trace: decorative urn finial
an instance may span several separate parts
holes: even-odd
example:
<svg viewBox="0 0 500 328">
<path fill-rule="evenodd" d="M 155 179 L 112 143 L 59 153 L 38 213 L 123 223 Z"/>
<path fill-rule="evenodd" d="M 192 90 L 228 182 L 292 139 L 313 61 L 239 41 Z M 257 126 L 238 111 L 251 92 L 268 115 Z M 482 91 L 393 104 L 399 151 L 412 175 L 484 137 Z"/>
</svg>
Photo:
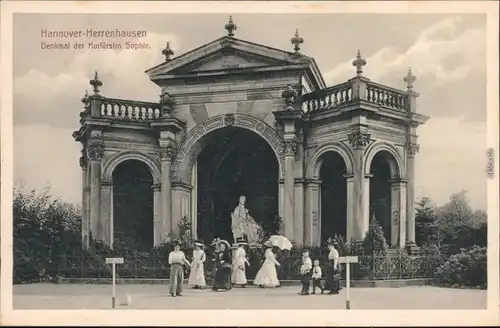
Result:
<svg viewBox="0 0 500 328">
<path fill-rule="evenodd" d="M 170 42 L 167 42 L 166 46 L 162 51 L 162 53 L 165 57 L 165 61 L 167 62 L 171 60 L 171 58 L 174 54 L 173 50 L 170 47 Z"/>
<path fill-rule="evenodd" d="M 411 68 L 410 67 L 408 73 L 403 79 L 405 83 L 406 81 L 407 85 L 407 90 L 409 91 L 413 89 L 413 84 L 417 79 L 417 77 L 416 76 L 412 74 Z"/>
<path fill-rule="evenodd" d="M 228 36 L 230 37 L 234 37 L 234 31 L 237 30 L 237 26 L 234 22 L 231 15 L 229 17 L 229 21 L 226 25 L 225 23 L 225 28 L 228 32 Z"/>
<path fill-rule="evenodd" d="M 93 88 L 94 96 L 98 96 L 100 92 L 99 88 L 103 85 L 103 82 L 99 80 L 98 76 L 98 72 L 96 70 L 95 72 L 94 79 L 90 80 L 89 83 Z"/>
<path fill-rule="evenodd" d="M 82 103 L 86 104 L 88 100 L 89 95 L 88 94 L 88 90 L 85 90 L 85 94 L 83 98 L 81 100 Z"/>
<path fill-rule="evenodd" d="M 300 43 L 301 45 L 304 41 L 304 39 L 303 38 L 299 36 L 298 30 L 297 28 L 294 36 L 291 40 L 291 44 L 295 47 L 294 48 L 295 53 L 299 53 L 300 49 Z"/>
<path fill-rule="evenodd" d="M 359 51 L 358 49 L 356 58 L 353 62 L 352 65 L 356 67 L 356 70 L 357 76 L 361 76 L 363 72 L 363 66 L 367 65 L 366 64 L 366 60 L 362 58 L 362 57 L 360 53 L 360 49 Z"/>
<path fill-rule="evenodd" d="M 172 106 L 174 103 L 174 102 L 170 94 L 166 91 L 164 91 L 160 96 L 160 100 L 159 102 L 161 110 L 161 114 L 163 115 L 168 114 L 172 111 Z"/>
<path fill-rule="evenodd" d="M 290 108 L 295 102 L 296 98 L 298 95 L 297 91 L 289 84 L 288 84 L 286 88 L 282 93 L 282 99 L 283 97 L 288 108 Z"/>
</svg>

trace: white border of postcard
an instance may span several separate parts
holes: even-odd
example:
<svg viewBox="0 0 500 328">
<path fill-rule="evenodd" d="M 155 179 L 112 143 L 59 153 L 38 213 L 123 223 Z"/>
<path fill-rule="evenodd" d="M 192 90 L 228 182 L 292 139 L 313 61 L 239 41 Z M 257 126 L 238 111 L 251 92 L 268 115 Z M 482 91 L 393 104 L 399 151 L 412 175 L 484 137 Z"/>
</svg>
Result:
<svg viewBox="0 0 500 328">
<path fill-rule="evenodd" d="M 499 325 L 499 231 L 498 136 L 499 130 L 498 77 L 499 3 L 494 1 L 470 1 L 466 2 L 438 1 L 424 1 L 402 2 L 395 1 L 283 2 L 235 2 L 183 2 L 81 1 L 70 2 L 54 1 L 2 1 L 1 6 L 1 117 L 1 253 L 1 325 L 135 325 L 139 326 L 156 325 L 272 326 L 277 325 L 310 326 L 365 325 L 369 326 L 388 325 L 394 326 L 445 325 Z M 484 148 L 491 147 L 495 149 L 495 178 L 488 180 L 488 285 L 486 310 L 337 310 L 224 310 L 140 310 L 12 310 L 12 197 L 13 179 L 12 46 L 13 13 L 163 13 L 169 13 L 377 13 L 447 13 L 454 14 L 483 13 L 487 15 L 487 144 Z"/>
</svg>

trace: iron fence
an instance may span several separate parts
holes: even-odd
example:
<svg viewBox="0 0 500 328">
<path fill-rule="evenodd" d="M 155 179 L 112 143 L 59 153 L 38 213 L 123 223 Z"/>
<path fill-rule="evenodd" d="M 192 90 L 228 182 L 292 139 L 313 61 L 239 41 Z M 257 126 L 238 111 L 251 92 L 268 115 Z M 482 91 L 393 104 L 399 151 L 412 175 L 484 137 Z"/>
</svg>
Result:
<svg viewBox="0 0 500 328">
<path fill-rule="evenodd" d="M 352 265 L 351 270 L 352 278 L 359 280 L 365 279 L 380 280 L 426 278 L 432 278 L 435 270 L 444 260 L 438 256 L 411 256 L 404 254 L 399 255 L 379 256 L 358 256 L 359 262 Z M 169 277 L 168 253 L 153 251 L 148 253 L 134 252 L 128 252 L 117 256 L 124 258 L 124 264 L 116 266 L 116 273 L 118 278 L 134 278 L 165 279 Z M 59 275 L 65 278 L 111 278 L 111 266 L 105 263 L 106 255 L 82 253 L 78 254 L 71 254 L 60 257 Z M 302 259 L 300 255 L 284 252 L 276 256 L 281 265 L 277 268 L 279 280 L 300 279 L 300 268 Z M 253 279 L 257 273 L 263 261 L 263 251 L 259 249 L 249 252 L 250 265 L 247 269 L 247 279 Z M 206 277 L 210 280 L 213 267 L 211 259 L 208 255 L 205 267 Z M 311 254 L 313 258 L 319 259 L 322 266 L 326 263 L 326 253 Z M 345 277 L 345 271 L 340 274 Z"/>
</svg>

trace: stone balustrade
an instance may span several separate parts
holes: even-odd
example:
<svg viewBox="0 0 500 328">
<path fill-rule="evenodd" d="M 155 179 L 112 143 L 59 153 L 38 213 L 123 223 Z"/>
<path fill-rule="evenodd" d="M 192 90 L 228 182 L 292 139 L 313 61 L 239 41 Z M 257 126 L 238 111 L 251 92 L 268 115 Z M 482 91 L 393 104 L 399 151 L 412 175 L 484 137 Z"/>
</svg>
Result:
<svg viewBox="0 0 500 328">
<path fill-rule="evenodd" d="M 159 103 L 110 98 L 102 97 L 95 98 L 89 97 L 86 103 L 85 110 L 81 116 L 89 116 L 94 118 L 98 117 L 121 121 L 149 121 L 154 119 L 158 119 L 162 117 L 161 106 Z"/>
<path fill-rule="evenodd" d="M 312 113 L 332 109 L 344 107 L 360 101 L 366 103 L 384 107 L 391 110 L 408 111 L 408 96 L 406 92 L 393 88 L 372 82 L 366 79 L 358 79 L 354 78 L 347 82 L 309 93 L 302 96 L 299 100 L 303 112 Z"/>
</svg>

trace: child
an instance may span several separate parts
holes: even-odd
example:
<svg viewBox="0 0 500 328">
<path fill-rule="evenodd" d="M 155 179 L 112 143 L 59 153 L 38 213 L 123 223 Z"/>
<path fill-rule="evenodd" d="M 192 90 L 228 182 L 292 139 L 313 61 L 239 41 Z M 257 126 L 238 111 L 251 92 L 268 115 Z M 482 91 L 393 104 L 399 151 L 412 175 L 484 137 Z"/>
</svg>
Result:
<svg viewBox="0 0 500 328">
<path fill-rule="evenodd" d="M 302 260 L 302 265 L 300 270 L 302 277 L 302 291 L 298 294 L 301 295 L 309 295 L 309 291 L 310 283 L 311 276 L 312 262 L 309 256 L 309 250 L 305 249 L 304 248 Z"/>
<path fill-rule="evenodd" d="M 319 287 L 320 291 L 321 289 L 321 294 L 323 294 L 323 289 L 321 285 L 322 271 L 319 265 L 319 260 L 315 259 L 313 263 L 314 265 L 313 269 L 312 274 L 313 287 L 312 294 L 315 294 L 316 287 Z"/>
</svg>

